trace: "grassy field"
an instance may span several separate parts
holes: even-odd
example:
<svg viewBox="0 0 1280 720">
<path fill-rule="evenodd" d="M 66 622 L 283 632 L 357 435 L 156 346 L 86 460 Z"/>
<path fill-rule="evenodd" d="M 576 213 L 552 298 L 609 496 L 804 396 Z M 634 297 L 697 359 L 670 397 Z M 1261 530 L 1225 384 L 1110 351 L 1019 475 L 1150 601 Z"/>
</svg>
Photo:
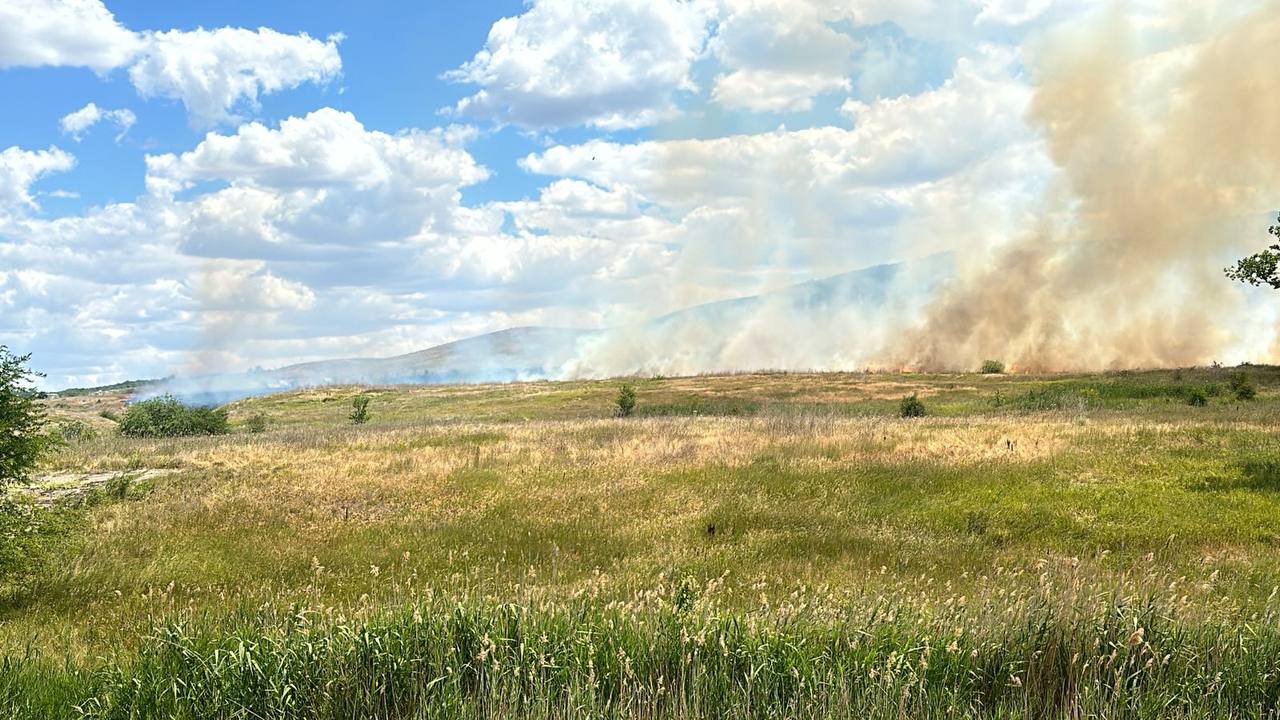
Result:
<svg viewBox="0 0 1280 720">
<path fill-rule="evenodd" d="M 158 440 L 122 438 L 112 430 L 124 396 L 87 394 L 49 400 L 53 415 L 98 429 L 48 458 L 43 485 L 16 494 L 22 517 L 11 565 L 22 569 L 0 582 L 0 716 L 53 717 L 1277 717 L 1280 687 L 1280 368 L 1251 367 L 1257 398 L 1236 400 L 1226 369 L 1048 376 L 839 374 L 760 374 L 636 380 L 637 415 L 611 417 L 620 381 L 314 389 L 238 401 L 229 406 L 235 433 L 217 437 Z M 371 396 L 371 422 L 356 428 L 346 420 L 356 394 Z M 51 504 L 49 485 L 65 492 L 90 472 L 111 478 Z M 898 401 L 914 392 L 926 404 L 926 418 L 898 418 Z M 268 431 L 249 434 L 244 422 L 262 413 Z"/>
</svg>

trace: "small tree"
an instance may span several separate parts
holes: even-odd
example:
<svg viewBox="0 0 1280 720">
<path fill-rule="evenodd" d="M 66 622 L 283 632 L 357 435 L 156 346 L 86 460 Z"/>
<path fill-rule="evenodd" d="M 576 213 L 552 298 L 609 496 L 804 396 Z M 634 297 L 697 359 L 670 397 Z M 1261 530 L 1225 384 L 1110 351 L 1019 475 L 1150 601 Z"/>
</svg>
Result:
<svg viewBox="0 0 1280 720">
<path fill-rule="evenodd" d="M 1225 268 L 1226 277 L 1256 286 L 1267 285 L 1275 289 L 1280 289 L 1280 273 L 1278 269 L 1280 265 L 1280 243 L 1270 245 L 1267 249 L 1238 261 L 1234 267 Z M 1269 227 L 1269 233 L 1280 240 L 1280 224 Z"/>
<path fill-rule="evenodd" d="M 635 391 L 630 384 L 624 383 L 620 389 L 617 397 L 615 400 L 616 408 L 616 412 L 619 417 L 627 417 L 633 414 L 636 404 L 636 395 Z"/>
<path fill-rule="evenodd" d="M 902 399 L 900 403 L 900 415 L 905 418 L 922 417 L 926 415 L 926 410 L 924 404 L 919 399 L 917 393 L 911 395 Z"/>
<path fill-rule="evenodd" d="M 1001 374 L 1005 372 L 1005 367 L 1003 363 L 997 360 L 986 360 L 981 364 L 980 372 L 984 374 Z"/>
<path fill-rule="evenodd" d="M 1256 387 L 1248 373 L 1242 371 L 1232 372 L 1229 378 L 1229 384 L 1232 392 L 1238 400 L 1245 401 L 1252 400 L 1256 395 Z"/>
<path fill-rule="evenodd" d="M 349 416 L 351 423 L 355 425 L 360 425 L 367 422 L 370 416 L 368 408 L 371 399 L 365 395 L 359 395 L 354 398 L 352 404 L 352 410 Z"/>
<path fill-rule="evenodd" d="M 37 393 L 33 385 L 34 379 L 43 375 L 27 368 L 30 355 L 18 356 L 11 354 L 6 346 L 0 345 L 0 487 L 25 480 L 43 452 L 55 441 L 45 432 L 46 418 L 44 410 L 35 400 Z"/>
</svg>

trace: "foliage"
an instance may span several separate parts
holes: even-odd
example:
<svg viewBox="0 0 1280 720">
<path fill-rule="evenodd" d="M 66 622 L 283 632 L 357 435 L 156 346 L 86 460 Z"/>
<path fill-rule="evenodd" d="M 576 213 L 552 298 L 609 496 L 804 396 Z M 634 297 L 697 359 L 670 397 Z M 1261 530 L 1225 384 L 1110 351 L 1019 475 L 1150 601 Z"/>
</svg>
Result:
<svg viewBox="0 0 1280 720">
<path fill-rule="evenodd" d="M 223 434 L 228 432 L 228 418 L 225 410 L 202 406 L 186 406 L 170 394 L 136 402 L 128 406 L 119 422 L 119 430 L 122 435 L 133 437 L 173 437 Z"/>
<path fill-rule="evenodd" d="M 1280 273 L 1277 268 L 1280 264 L 1280 243 L 1277 243 L 1258 253 L 1239 260 L 1235 266 L 1226 268 L 1224 272 L 1231 279 L 1248 283 L 1255 286 L 1266 285 L 1276 289 L 1280 289 Z M 1280 239 L 1280 224 L 1269 228 L 1269 233 Z"/>
<path fill-rule="evenodd" d="M 46 413 L 35 399 L 34 379 L 43 376 L 27 368 L 30 355 L 18 356 L 11 354 L 6 346 L 0 345 L 0 489 L 9 484 L 26 480 L 35 464 L 53 441 L 44 431 L 46 424 Z"/>
<path fill-rule="evenodd" d="M 981 364 L 980 372 L 984 374 L 1003 374 L 1005 370 L 1005 366 L 1001 361 L 995 360 L 986 360 Z"/>
<path fill-rule="evenodd" d="M 1256 387 L 1248 373 L 1244 371 L 1235 371 L 1229 377 L 1229 384 L 1232 392 L 1237 400 L 1246 401 L 1254 399 L 1256 395 L 1257 391 Z"/>
<path fill-rule="evenodd" d="M 1207 406 L 1208 402 L 1208 397 L 1204 390 L 1199 388 L 1195 388 L 1188 392 L 1186 401 L 1188 405 L 1199 407 Z"/>
<path fill-rule="evenodd" d="M 55 428 L 57 436 L 63 441 L 69 443 L 73 443 L 91 440 L 97 437 L 98 433 L 97 429 L 91 425 L 80 420 L 70 420 L 59 423 Z"/>
<path fill-rule="evenodd" d="M 0 591 L 7 584 L 18 582 L 39 571 L 42 561 L 57 544 L 77 528 L 73 511 L 41 508 L 31 503 L 0 495 Z"/>
<path fill-rule="evenodd" d="M 636 406 L 636 393 L 633 387 L 628 383 L 624 383 L 621 387 L 615 400 L 616 410 L 616 414 L 620 417 L 627 417 L 633 414 Z"/>
<path fill-rule="evenodd" d="M 268 417 L 263 413 L 255 413 L 247 418 L 244 422 L 244 426 L 247 432 L 255 434 L 262 433 L 266 431 L 268 424 Z"/>
<path fill-rule="evenodd" d="M 917 392 L 902 399 L 899 406 L 900 416 L 905 418 L 922 417 L 926 415 L 926 409 L 922 401 L 919 400 Z"/>
<path fill-rule="evenodd" d="M 352 402 L 352 410 L 349 415 L 350 422 L 355 425 L 360 425 L 366 423 L 370 417 L 369 406 L 371 398 L 366 395 L 357 395 Z"/>
</svg>

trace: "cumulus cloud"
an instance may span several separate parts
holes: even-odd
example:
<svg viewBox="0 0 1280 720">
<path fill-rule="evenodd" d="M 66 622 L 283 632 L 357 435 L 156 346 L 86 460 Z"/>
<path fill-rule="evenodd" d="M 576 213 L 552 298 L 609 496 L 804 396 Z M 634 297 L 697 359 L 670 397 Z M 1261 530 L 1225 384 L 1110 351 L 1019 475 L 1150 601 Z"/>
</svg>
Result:
<svg viewBox="0 0 1280 720">
<path fill-rule="evenodd" d="M 102 74 L 124 67 L 140 96 L 171 99 L 183 102 L 192 125 L 203 128 L 240 119 L 240 111 L 254 109 L 260 96 L 309 83 L 325 84 L 338 76 L 342 67 L 337 47 L 342 35 L 336 33 L 321 41 L 304 33 L 289 35 L 265 27 L 254 30 L 227 27 L 210 30 L 133 31 L 121 25 L 100 0 L 11 0 L 0 5 L 0 68 L 22 66 L 65 66 L 88 67 Z"/>
<path fill-rule="evenodd" d="M 0 152 L 0 218 L 8 213 L 34 209 L 38 206 L 31 193 L 31 185 L 41 177 L 50 173 L 63 172 L 72 168 L 76 162 L 74 156 L 54 146 L 44 150 L 27 150 L 14 146 Z"/>
<path fill-rule="evenodd" d="M 342 68 L 337 46 L 342 36 L 334 35 L 322 41 L 303 33 L 292 36 L 269 29 L 220 28 L 212 30 L 154 32 L 145 34 L 146 48 L 140 59 L 129 68 L 129 77 L 142 97 L 160 97 L 180 100 L 186 108 L 193 125 L 208 126 L 239 119 L 236 110 L 241 107 L 254 108 L 260 95 L 296 87 L 304 83 L 324 84 L 335 78 Z"/>
<path fill-rule="evenodd" d="M 86 131 L 97 123 L 104 121 L 114 124 L 117 129 L 116 142 L 120 141 L 136 121 L 136 115 L 130 110 L 126 108 L 118 109 L 100 109 L 95 103 L 91 102 L 80 109 L 66 115 L 59 121 L 63 133 L 71 135 L 76 141 L 80 141 Z"/>
<path fill-rule="evenodd" d="M 119 23 L 100 0 L 6 0 L 0 7 L 0 68 L 22 66 L 69 66 L 88 67 L 98 72 L 105 72 L 129 63 L 143 47 L 143 39 Z"/>
<path fill-rule="evenodd" d="M 730 0 L 722 11 L 716 35 L 710 44 L 712 52 L 728 71 L 716 77 L 712 98 L 726 108 L 779 112 L 811 109 L 813 97 L 823 93 L 849 89 L 855 43 L 849 35 L 836 29 L 833 24 L 840 19 L 812 0 Z"/>
<path fill-rule="evenodd" d="M 531 128 L 556 128 L 584 124 L 608 129 L 650 125 L 674 111 L 673 96 L 677 91 L 694 89 L 689 68 L 703 50 L 709 27 L 710 7 L 702 3 L 676 0 L 534 0 L 523 15 L 501 19 L 493 24 L 484 48 L 469 62 L 445 75 L 450 81 L 478 85 L 482 89 L 460 101 L 453 110 L 463 116 L 489 118 Z"/>
</svg>

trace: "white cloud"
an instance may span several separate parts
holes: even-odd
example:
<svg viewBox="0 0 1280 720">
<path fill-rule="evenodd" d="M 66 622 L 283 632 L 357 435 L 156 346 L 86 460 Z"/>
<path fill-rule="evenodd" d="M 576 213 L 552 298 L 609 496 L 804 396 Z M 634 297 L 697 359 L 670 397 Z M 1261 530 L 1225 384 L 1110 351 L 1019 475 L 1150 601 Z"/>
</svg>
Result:
<svg viewBox="0 0 1280 720">
<path fill-rule="evenodd" d="M 80 140 L 85 132 L 94 125 L 101 121 L 106 121 L 115 125 L 117 129 L 116 142 L 120 141 L 136 121 L 136 116 L 132 111 L 126 108 L 118 109 L 100 109 L 95 103 L 91 102 L 80 109 L 65 116 L 59 121 L 63 133 L 71 135 L 76 141 Z"/>
<path fill-rule="evenodd" d="M 480 85 L 480 91 L 460 101 L 454 110 L 461 115 L 491 118 L 533 128 L 556 128 L 583 124 L 606 128 L 647 126 L 673 112 L 673 93 L 693 88 L 689 68 L 704 48 L 711 8 L 703 3 L 678 0 L 535 0 L 521 16 L 500 19 L 492 27 L 484 49 L 463 66 L 445 75 L 452 81 Z"/>
<path fill-rule="evenodd" d="M 729 0 L 723 10 L 716 35 L 710 44 L 712 52 L 729 72 L 717 76 L 712 99 L 728 108 L 778 112 L 810 109 L 814 96 L 827 92 L 849 89 L 855 43 L 851 37 L 832 26 L 841 16 L 811 0 Z"/>
<path fill-rule="evenodd" d="M 142 49 L 142 39 L 135 33 L 122 26 L 99 0 L 7 0 L 0 4 L 0 68 L 20 66 L 83 66 L 103 73 L 126 64 Z"/>
<path fill-rule="evenodd" d="M 31 194 L 30 188 L 35 181 L 46 174 L 66 171 L 72 168 L 76 162 L 74 156 L 56 147 L 32 151 L 13 146 L 0 152 L 0 219 L 8 212 L 17 212 L 38 208 L 37 204 Z"/>
<path fill-rule="evenodd" d="M 743 109 L 760 112 L 806 111 L 812 108 L 812 100 L 815 96 L 829 92 L 850 90 L 851 84 L 847 77 L 818 74 L 807 75 L 793 72 L 780 72 L 764 70 L 739 70 L 730 74 L 721 76 L 716 79 L 713 95 L 714 100 L 729 109 Z"/>
<path fill-rule="evenodd" d="M 142 97 L 160 97 L 181 100 L 195 126 L 209 126 L 238 119 L 237 110 L 244 107 L 254 109 L 260 95 L 296 87 L 307 82 L 321 84 L 331 81 L 342 70 L 337 45 L 342 37 L 334 35 L 323 41 L 312 38 L 305 33 L 290 36 L 271 29 L 218 28 L 214 30 L 176 31 L 146 33 L 146 52 L 129 69 L 130 79 Z"/>
<path fill-rule="evenodd" d="M 442 130 L 422 131 L 416 130 L 393 134 L 367 130 L 351 113 L 324 107 L 305 116 L 285 119 L 276 130 L 256 122 L 243 125 L 232 135 L 209 134 L 194 150 L 178 155 L 147 156 L 148 181 L 152 186 L 178 189 L 199 181 L 226 180 L 239 184 L 288 190 L 327 186 L 343 186 L 359 190 L 397 184 L 425 193 L 480 182 L 488 175 L 460 145 L 469 135 Z"/>
<path fill-rule="evenodd" d="M 981 247 L 1020 226 L 1022 212 L 1046 183 L 1052 168 L 1034 132 L 1022 120 L 1031 93 L 1010 53 L 994 51 L 958 62 L 955 76 L 939 88 L 918 95 L 845 105 L 854 127 L 816 127 L 728 137 L 621 144 L 596 140 L 573 146 L 557 146 L 522 159 L 521 166 L 530 172 L 579 180 L 567 189 L 558 179 L 534 206 L 518 208 L 517 220 L 556 232 L 626 238 L 640 246 L 646 237 L 675 250 L 679 260 L 667 259 L 667 267 L 677 269 L 676 281 L 664 281 L 669 297 L 655 297 L 656 307 L 637 295 L 640 304 L 657 313 L 697 301 L 754 291 L 773 273 L 803 273 L 799 279 L 968 243 Z M 574 206 L 631 208 L 631 216 L 574 212 Z"/>
<path fill-rule="evenodd" d="M 191 124 L 200 128 L 239 120 L 241 111 L 256 109 L 259 96 L 297 87 L 304 83 L 326 84 L 341 74 L 340 33 L 321 41 L 304 33 L 289 35 L 267 28 L 256 29 L 230 28 L 134 32 L 120 24 L 100 0 L 7 0 L 0 4 L 0 68 L 20 66 L 65 66 L 88 67 L 100 73 L 127 67 L 131 82 L 142 97 L 179 100 L 186 107 Z"/>
</svg>

